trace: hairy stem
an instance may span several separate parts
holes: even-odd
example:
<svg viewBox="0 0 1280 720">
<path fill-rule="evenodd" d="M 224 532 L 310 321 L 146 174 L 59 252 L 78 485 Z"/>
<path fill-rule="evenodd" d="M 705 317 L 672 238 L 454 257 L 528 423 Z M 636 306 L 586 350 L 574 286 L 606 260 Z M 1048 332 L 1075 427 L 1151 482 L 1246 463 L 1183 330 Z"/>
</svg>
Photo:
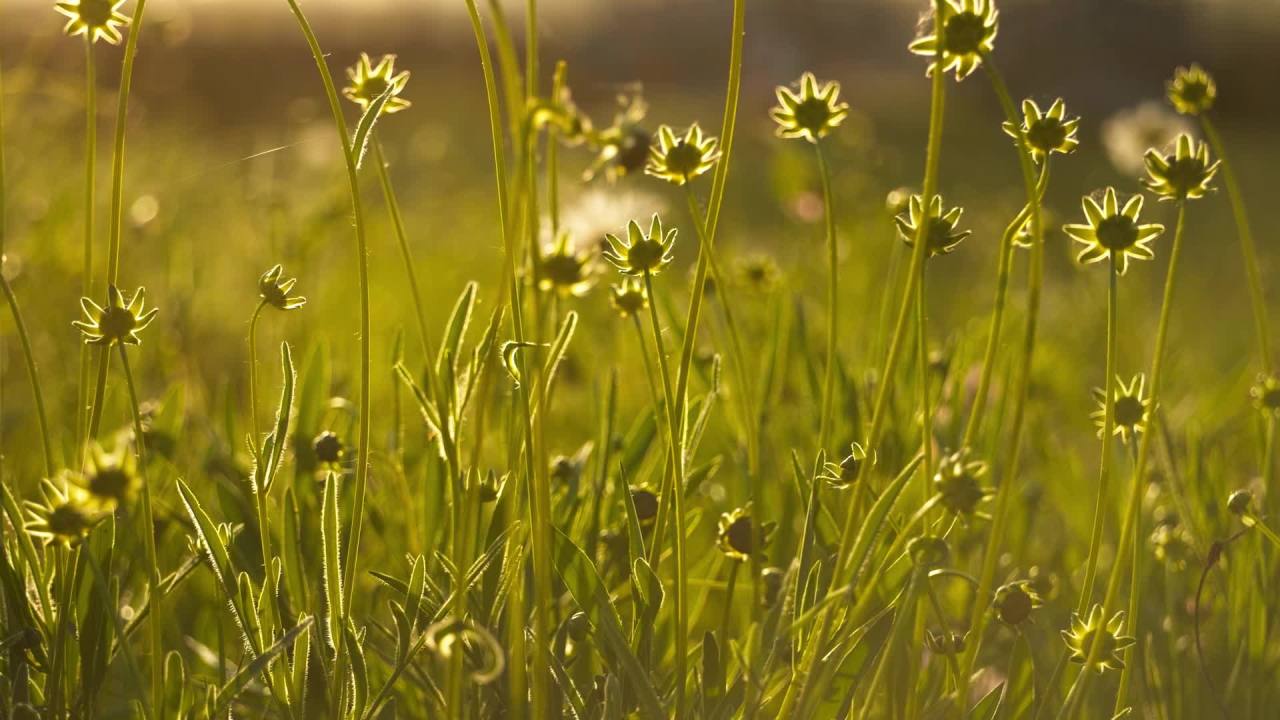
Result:
<svg viewBox="0 0 1280 720">
<path fill-rule="evenodd" d="M 827 290 L 828 312 L 826 366 L 821 399 L 818 446 L 820 450 L 828 450 L 827 444 L 830 438 L 832 420 L 831 416 L 835 381 L 838 338 L 838 249 L 829 166 L 826 159 L 821 142 L 815 142 L 814 146 L 820 171 L 824 207 L 826 241 L 828 252 L 828 286 Z"/>
</svg>

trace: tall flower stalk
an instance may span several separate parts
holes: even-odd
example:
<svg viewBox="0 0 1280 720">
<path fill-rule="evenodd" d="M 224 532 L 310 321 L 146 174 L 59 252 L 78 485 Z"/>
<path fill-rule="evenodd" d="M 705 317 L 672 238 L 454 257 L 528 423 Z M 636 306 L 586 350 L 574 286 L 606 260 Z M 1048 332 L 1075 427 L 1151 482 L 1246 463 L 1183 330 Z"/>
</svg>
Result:
<svg viewBox="0 0 1280 720">
<path fill-rule="evenodd" d="M 96 70 L 93 35 L 85 34 L 85 170 L 84 233 L 82 257 L 81 297 L 92 297 L 93 248 L 94 240 L 94 221 L 96 202 L 97 111 Z M 76 421 L 76 441 L 77 447 L 85 441 L 86 421 L 86 409 L 91 359 L 88 346 L 81 346 L 79 354 L 79 380 L 77 388 Z"/>
</svg>

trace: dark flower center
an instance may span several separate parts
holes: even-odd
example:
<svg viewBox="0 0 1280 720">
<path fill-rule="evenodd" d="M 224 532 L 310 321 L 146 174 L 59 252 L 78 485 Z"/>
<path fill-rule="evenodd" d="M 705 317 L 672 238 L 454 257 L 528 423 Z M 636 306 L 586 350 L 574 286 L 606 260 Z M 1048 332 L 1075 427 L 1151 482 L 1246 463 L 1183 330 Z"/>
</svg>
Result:
<svg viewBox="0 0 1280 720">
<path fill-rule="evenodd" d="M 651 239 L 645 239 L 633 244 L 628 251 L 627 258 L 631 266 L 638 271 L 653 270 L 659 263 L 663 255 L 663 249 L 660 243 Z"/>
<path fill-rule="evenodd" d="M 102 315 L 99 321 L 99 332 L 109 339 L 118 340 L 127 336 L 136 326 L 136 319 L 132 313 L 125 308 L 113 306 L 109 306 Z"/>
<path fill-rule="evenodd" d="M 317 459 L 324 463 L 334 464 L 341 461 L 343 453 L 343 444 L 336 434 L 329 432 L 324 432 L 315 441 L 313 446 Z"/>
<path fill-rule="evenodd" d="M 1026 139 L 1032 148 L 1046 154 L 1062 146 L 1068 135 L 1065 127 L 1061 122 L 1051 119 L 1042 119 L 1030 125 L 1026 133 Z"/>
<path fill-rule="evenodd" d="M 693 174 L 702 163 L 702 153 L 696 146 L 679 140 L 666 154 L 665 163 L 670 172 L 687 177 Z"/>
<path fill-rule="evenodd" d="M 630 128 L 616 144 L 616 154 L 613 161 L 624 173 L 637 172 L 643 169 L 648 157 L 651 143 L 651 137 L 650 133 L 639 128 Z"/>
<path fill-rule="evenodd" d="M 1272 409 L 1280 409 L 1280 387 L 1272 387 L 1264 390 L 1261 397 L 1261 403 L 1266 407 Z"/>
<path fill-rule="evenodd" d="M 807 130 L 814 134 L 824 132 L 831 117 L 831 110 L 826 102 L 815 97 L 805 99 L 795 107 L 794 112 L 796 123 L 799 127 Z"/>
<path fill-rule="evenodd" d="M 380 76 L 369 76 L 363 83 L 360 89 L 364 99 L 371 102 L 379 97 L 386 91 L 388 84 L 386 80 Z"/>
<path fill-rule="evenodd" d="M 966 55 L 978 53 L 988 32 L 983 16 L 970 12 L 963 12 L 955 15 L 948 20 L 945 25 L 945 48 L 947 52 L 957 55 Z"/>
<path fill-rule="evenodd" d="M 1033 604 L 1031 596 L 1021 588 L 1016 586 L 1007 590 L 1001 597 L 997 607 L 1000 619 L 1007 624 L 1015 625 L 1027 620 L 1033 608 Z"/>
<path fill-rule="evenodd" d="M 644 489 L 637 489 L 631 491 L 631 499 L 636 511 L 637 517 L 642 522 L 652 521 L 656 517 L 659 507 L 658 497 L 651 491 Z"/>
<path fill-rule="evenodd" d="M 89 520 L 86 514 L 78 508 L 69 504 L 64 504 L 52 509 L 48 516 L 47 523 L 50 531 L 58 536 L 69 537 L 81 534 L 89 524 Z"/>
<path fill-rule="evenodd" d="M 725 531 L 725 535 L 728 545 L 735 551 L 744 555 L 751 555 L 753 544 L 753 527 L 751 518 L 747 516 L 742 516 L 733 521 Z"/>
<path fill-rule="evenodd" d="M 1163 179 L 1180 194 L 1185 194 L 1203 183 L 1206 173 L 1206 166 L 1197 157 L 1185 157 L 1172 159 L 1166 158 L 1169 163 L 1169 167 L 1163 174 Z"/>
<path fill-rule="evenodd" d="M 951 223 L 940 217 L 927 219 L 926 240 L 926 246 L 931 254 L 943 254 L 955 245 L 954 228 Z"/>
<path fill-rule="evenodd" d="M 1135 222 L 1126 215 L 1119 214 L 1104 218 L 1096 227 L 1096 236 L 1100 245 L 1109 250 L 1124 250 L 1133 246 L 1138 241 L 1138 232 Z"/>
<path fill-rule="evenodd" d="M 569 253 L 554 253 L 543 258 L 542 269 L 544 277 L 556 286 L 570 286 L 582 280 L 583 276 L 582 272 L 583 264 L 579 259 Z"/>
<path fill-rule="evenodd" d="M 112 498 L 121 502 L 125 501 L 131 482 L 131 476 L 118 468 L 107 468 L 97 472 L 89 478 L 88 489 L 94 496 Z"/>
<path fill-rule="evenodd" d="M 1080 647 L 1086 654 L 1090 653 L 1095 642 L 1099 643 L 1095 657 L 1105 660 L 1116 650 L 1116 640 L 1110 631 L 1105 628 L 1099 628 L 1086 630 L 1081 637 Z"/>
<path fill-rule="evenodd" d="M 985 493 L 976 479 L 969 472 L 952 472 L 939 473 L 935 479 L 935 488 L 941 496 L 943 504 L 954 513 L 966 515 L 974 512 L 979 502 L 985 497 Z"/>
<path fill-rule="evenodd" d="M 112 8 L 109 0 L 81 0 L 78 6 L 79 17 L 88 27 L 106 27 L 112 15 Z"/>
<path fill-rule="evenodd" d="M 1121 426 L 1134 427 L 1141 423 L 1145 417 L 1145 407 L 1139 398 L 1135 396 L 1120 396 L 1114 403 L 1115 422 Z"/>
</svg>

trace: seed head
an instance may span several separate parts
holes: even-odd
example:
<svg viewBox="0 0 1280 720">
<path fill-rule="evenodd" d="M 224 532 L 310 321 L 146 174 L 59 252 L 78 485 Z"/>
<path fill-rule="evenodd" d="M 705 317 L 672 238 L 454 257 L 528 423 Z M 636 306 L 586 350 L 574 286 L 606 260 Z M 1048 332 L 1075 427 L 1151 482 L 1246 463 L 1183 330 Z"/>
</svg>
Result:
<svg viewBox="0 0 1280 720">
<path fill-rule="evenodd" d="M 383 106 L 380 114 L 391 114 L 409 108 L 412 102 L 400 97 L 410 75 L 409 71 L 395 72 L 396 55 L 392 54 L 383 55 L 375 66 L 368 55 L 362 52 L 356 64 L 346 69 L 351 84 L 342 90 L 344 96 L 365 110 L 391 87 L 391 95 Z"/>
<path fill-rule="evenodd" d="M 964 652 L 967 642 L 967 634 L 961 634 L 946 630 L 942 630 L 936 633 L 927 629 L 925 637 L 925 645 L 933 653 L 940 656 L 957 656 Z"/>
<path fill-rule="evenodd" d="M 140 345 L 140 339 L 137 334 L 153 321 L 159 310 L 155 309 L 145 311 L 145 289 L 140 287 L 127 302 L 118 288 L 112 284 L 108 289 L 108 303 L 105 309 L 86 297 L 81 298 L 81 306 L 87 319 L 71 323 L 80 330 L 86 344 L 112 346 L 119 344 L 130 345 Z"/>
<path fill-rule="evenodd" d="M 74 474 L 69 478 L 88 493 L 88 497 L 99 509 L 110 512 L 119 506 L 128 506 L 143 482 L 138 472 L 136 457 L 126 443 L 120 443 L 110 454 L 94 441 L 89 447 L 89 471 L 85 474 Z"/>
<path fill-rule="evenodd" d="M 1210 162 L 1208 144 L 1203 142 L 1197 143 L 1187 134 L 1181 134 L 1177 137 L 1174 153 L 1162 153 L 1153 148 L 1147 151 L 1144 158 L 1149 178 L 1143 182 L 1149 190 L 1167 200 L 1198 199 L 1213 191 L 1211 184 L 1219 168 L 1220 161 Z"/>
<path fill-rule="evenodd" d="M 1145 431 L 1151 408 L 1151 400 L 1145 396 L 1145 374 L 1139 373 L 1126 384 L 1122 378 L 1117 377 L 1113 401 L 1111 407 L 1114 420 L 1113 434 L 1118 435 L 1123 443 L 1128 443 L 1131 438 Z M 1094 396 L 1099 408 L 1091 414 L 1098 428 L 1098 435 L 1100 439 L 1105 431 L 1107 413 L 1106 394 L 1104 389 L 1094 388 Z"/>
<path fill-rule="evenodd" d="M 345 447 L 339 436 L 334 432 L 326 430 L 317 435 L 313 441 L 313 450 L 317 459 L 324 468 L 332 470 L 337 470 L 341 468 L 341 464 L 345 456 Z"/>
<path fill-rule="evenodd" d="M 1232 514 L 1239 515 L 1244 515 L 1251 512 L 1251 507 L 1253 500 L 1253 493 L 1247 490 L 1241 489 L 1231 493 L 1228 499 L 1227 507 Z"/>
<path fill-rule="evenodd" d="M 1078 117 L 1067 118 L 1063 100 L 1059 98 L 1054 101 L 1047 110 L 1042 112 L 1037 103 L 1030 99 L 1025 99 L 1022 104 L 1023 122 L 1018 126 L 1006 121 L 1002 126 L 1005 133 L 1016 140 L 1020 133 L 1024 136 L 1033 159 L 1040 163 L 1051 153 L 1069 154 L 1075 150 L 1078 145 L 1077 133 L 1080 120 Z"/>
<path fill-rule="evenodd" d="M 27 520 L 24 524 L 24 529 L 33 536 L 42 539 L 45 545 L 60 545 L 71 548 L 83 540 L 101 517 L 88 494 L 81 486 L 72 481 L 72 474 L 64 470 L 56 479 L 44 479 L 41 483 L 42 502 L 25 501 Z"/>
<path fill-rule="evenodd" d="M 289 294 L 296 283 L 296 278 L 282 279 L 282 266 L 277 264 L 261 275 L 258 281 L 258 288 L 261 299 L 275 308 L 285 311 L 301 308 L 306 304 L 306 298 L 302 296 L 290 296 Z"/>
<path fill-rule="evenodd" d="M 957 81 L 963 80 L 981 64 L 984 55 L 992 51 L 997 31 L 998 12 L 995 7 L 994 0 L 946 0 L 941 4 L 943 29 L 942 64 L 942 73 L 954 70 Z M 938 54 L 938 38 L 936 33 L 930 32 L 916 38 L 909 46 L 910 52 L 931 59 L 927 74 L 932 75 L 937 64 L 935 60 Z"/>
<path fill-rule="evenodd" d="M 1125 622 L 1126 613 L 1120 610 L 1109 620 L 1104 620 L 1102 605 L 1095 604 L 1084 621 L 1079 615 L 1074 613 L 1070 630 L 1063 630 L 1062 634 L 1070 652 L 1070 661 L 1084 665 L 1099 674 L 1109 669 L 1119 670 L 1126 667 L 1119 652 L 1135 643 L 1134 637 L 1121 635 Z M 1094 659 L 1090 660 L 1090 653 L 1094 653 Z M 1097 643 L 1096 653 L 1094 647 Z"/>
<path fill-rule="evenodd" d="M 1210 110 L 1215 102 L 1217 94 L 1216 82 L 1199 64 L 1193 64 L 1189 67 L 1180 67 L 1175 70 L 1174 76 L 1166 85 L 1168 98 L 1179 113 L 1190 115 L 1199 115 Z"/>
<path fill-rule="evenodd" d="M 657 495 L 646 486 L 630 486 L 631 501 L 636 511 L 637 517 L 642 525 L 648 525 L 653 523 L 657 516 L 659 508 L 659 500 Z"/>
<path fill-rule="evenodd" d="M 869 461 L 873 466 L 875 462 L 875 456 L 869 454 L 860 443 L 854 442 L 850 445 L 850 453 L 838 463 L 826 463 L 822 479 L 826 481 L 828 485 L 836 489 L 844 489 L 850 487 L 857 479 L 862 470 L 864 464 Z"/>
<path fill-rule="evenodd" d="M 678 137 L 670 126 L 664 125 L 660 126 L 656 137 L 657 143 L 649 147 L 649 157 L 645 173 L 680 186 L 710 170 L 719 159 L 718 139 L 704 134 L 696 121 L 688 128 L 683 136 Z"/>
<path fill-rule="evenodd" d="M 1159 224 L 1139 224 L 1139 217 L 1143 203 L 1142 195 L 1134 195 L 1120 208 L 1115 188 L 1107 187 L 1101 204 L 1088 195 L 1081 201 L 1087 223 L 1063 225 L 1063 231 L 1075 241 L 1084 246 L 1077 256 L 1078 261 L 1086 264 L 1095 263 L 1108 258 L 1114 258 L 1118 272 L 1121 276 L 1127 271 L 1129 258 L 1148 260 L 1155 256 L 1148 244 L 1164 232 L 1164 226 Z"/>
<path fill-rule="evenodd" d="M 942 537 L 929 535 L 914 538 L 907 543 L 907 550 L 908 556 L 916 567 L 922 569 L 929 569 L 939 567 L 945 564 L 949 558 L 950 553 L 948 544 Z"/>
<path fill-rule="evenodd" d="M 909 201 L 907 211 L 898 215 L 895 221 L 901 237 L 911 247 L 923 224 L 923 236 L 930 257 L 950 253 L 966 238 L 972 233 L 968 230 L 958 231 L 956 228 L 964 209 L 954 206 L 944 213 L 942 196 L 934 195 L 930 200 L 926 211 L 923 199 L 920 195 L 913 195 Z"/>
<path fill-rule="evenodd" d="M 86 35 L 92 43 L 102 39 L 110 44 L 118 44 L 123 38 L 119 28 L 129 24 L 131 18 L 118 11 L 126 0 L 66 0 L 55 3 L 55 10 L 69 19 L 63 29 L 68 36 Z"/>
<path fill-rule="evenodd" d="M 637 276 L 646 274 L 657 275 L 673 260 L 672 249 L 677 233 L 675 228 L 664 229 L 657 213 L 652 216 L 649 232 L 645 234 L 634 220 L 629 222 L 627 228 L 626 241 L 611 234 L 605 235 L 609 246 L 602 253 L 603 257 L 625 275 Z"/>
<path fill-rule="evenodd" d="M 839 82 L 829 81 L 820 86 L 814 75 L 806 71 L 796 83 L 799 91 L 780 85 L 775 91 L 779 104 L 770 110 L 771 116 L 777 124 L 776 134 L 782 138 L 802 138 L 814 143 L 841 124 L 848 114 L 848 105 L 838 100 L 840 89 Z"/>
</svg>

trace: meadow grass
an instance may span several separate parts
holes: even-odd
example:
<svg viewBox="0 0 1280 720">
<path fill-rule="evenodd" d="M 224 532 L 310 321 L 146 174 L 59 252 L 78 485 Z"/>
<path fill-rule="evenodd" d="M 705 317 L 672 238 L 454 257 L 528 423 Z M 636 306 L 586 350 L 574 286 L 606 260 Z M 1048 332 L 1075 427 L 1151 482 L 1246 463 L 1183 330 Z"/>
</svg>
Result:
<svg viewBox="0 0 1280 720">
<path fill-rule="evenodd" d="M 859 88 L 808 72 L 778 83 L 774 107 L 743 92 L 752 7 L 735 0 L 727 14 L 728 51 L 721 117 L 652 124 L 638 92 L 589 113 L 579 106 L 566 61 L 548 62 L 536 0 L 513 28 L 498 1 L 463 0 L 480 67 L 458 83 L 485 101 L 462 121 L 456 190 L 403 182 L 420 158 L 404 135 L 442 90 L 425 88 L 390 55 L 359 55 L 343 84 L 299 0 L 285 0 L 320 82 L 281 91 L 323 99 L 330 160 L 278 159 L 271 199 L 246 211 L 240 196 L 191 192 L 182 169 L 215 156 L 202 142 L 129 121 L 135 62 L 146 62 L 145 0 L 65 0 L 66 33 L 85 43 L 84 106 L 42 114 L 0 90 L 0 280 L 17 349 L 4 349 L 0 526 L 0 716 L 18 718 L 826 718 L 1270 718 L 1280 685 L 1275 594 L 1280 543 L 1273 517 L 1280 383 L 1272 369 L 1265 247 L 1253 234 L 1242 182 L 1214 113 L 1219 89 L 1200 66 L 1176 68 L 1164 94 L 1196 127 L 1145 153 L 1142 179 L 1111 173 L 1106 189 L 1063 187 L 1090 158 L 1066 102 L 1023 100 L 1005 82 L 994 0 L 934 0 L 905 50 L 917 57 L 928 116 L 917 187 L 891 192 L 888 212 L 862 188 L 890 183 L 858 165 Z M 98 226 L 97 97 L 119 63 L 106 230 Z M 948 97 L 965 92 L 990 105 L 989 152 L 960 149 Z M 274 205 L 298 225 L 263 242 L 185 243 L 253 225 Z M 168 183 L 182 213 L 150 214 L 137 184 Z M 1227 252 L 1234 233 L 1244 272 L 1216 278 L 1192 269 Z M 737 189 L 774 158 L 789 169 L 785 184 Z M 49 128 L 84 122 L 83 148 L 53 138 Z M 605 200 L 589 233 L 575 214 L 592 194 Z M 973 192 L 963 174 L 992 175 L 991 191 Z M 173 146 L 184 158 L 167 166 L 157 148 Z M 735 208 L 746 197 L 778 210 Z"/>
</svg>

